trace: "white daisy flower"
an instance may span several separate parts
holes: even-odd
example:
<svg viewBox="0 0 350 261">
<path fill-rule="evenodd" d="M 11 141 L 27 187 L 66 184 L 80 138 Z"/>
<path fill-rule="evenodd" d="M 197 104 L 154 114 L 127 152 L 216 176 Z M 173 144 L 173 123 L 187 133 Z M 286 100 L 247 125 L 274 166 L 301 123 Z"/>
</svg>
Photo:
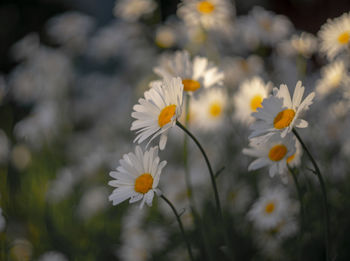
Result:
<svg viewBox="0 0 350 261">
<path fill-rule="evenodd" d="M 124 154 L 123 159 L 119 160 L 120 166 L 114 171 L 112 171 L 108 174 L 116 180 L 109 181 L 109 185 L 116 188 L 109 197 L 109 201 L 113 201 L 113 205 L 116 205 L 130 198 L 129 203 L 133 203 L 141 200 L 140 209 L 146 204 L 151 207 L 154 194 L 160 195 L 161 191 L 157 188 L 161 172 L 167 162 L 165 161 L 160 162 L 158 155 L 158 147 L 153 147 L 149 150 L 143 152 L 139 146 L 137 146 L 134 153 Z"/>
<path fill-rule="evenodd" d="M 214 86 L 221 86 L 224 78 L 224 74 L 218 68 L 208 61 L 208 59 L 204 57 L 197 56 L 191 61 L 189 53 L 186 51 L 178 51 L 173 55 L 167 56 L 163 56 L 160 61 L 160 65 L 154 68 L 154 72 L 158 75 L 164 79 L 171 77 L 180 77 L 184 86 L 184 91 L 192 93 L 202 87 L 207 88 Z"/>
<path fill-rule="evenodd" d="M 183 19 L 188 26 L 202 27 L 206 29 L 222 29 L 227 27 L 232 21 L 232 14 L 236 13 L 233 6 L 228 0 L 210 0 L 206 1 L 196 0 L 183 0 L 179 7 L 177 13 L 179 17 Z"/>
<path fill-rule="evenodd" d="M 136 21 L 142 17 L 144 15 L 151 13 L 156 9 L 157 5 L 153 0 L 120 0 L 116 2 L 113 12 L 116 17 L 120 17 L 125 20 L 128 21 L 132 22 Z"/>
<path fill-rule="evenodd" d="M 299 35 L 293 35 L 290 40 L 283 41 L 278 47 L 278 50 L 282 53 L 288 56 L 302 55 L 303 57 L 308 58 L 317 50 L 317 38 L 313 35 L 309 33 L 303 32 Z"/>
<path fill-rule="evenodd" d="M 286 177 L 287 171 L 287 159 L 293 155 L 294 155 L 296 150 L 295 145 L 295 139 L 293 135 L 287 135 L 286 137 L 282 138 L 279 133 L 276 133 L 268 136 L 255 138 L 251 139 L 250 144 L 250 148 L 243 149 L 243 153 L 250 156 L 258 158 L 249 165 L 248 169 L 249 171 L 256 170 L 265 166 L 269 166 L 269 173 L 270 177 L 274 177 L 278 173 L 281 177 L 283 182 L 286 183 L 287 181 Z"/>
<path fill-rule="evenodd" d="M 261 196 L 253 205 L 251 209 L 248 213 L 248 218 L 252 221 L 254 225 L 257 229 L 267 231 L 265 230 L 275 229 L 283 223 L 290 215 L 293 209 L 292 202 L 289 198 L 285 189 L 278 187 L 271 189 L 267 189 L 263 192 Z"/>
<path fill-rule="evenodd" d="M 315 93 L 310 93 L 302 102 L 302 98 L 305 89 L 302 85 L 301 81 L 298 81 L 294 91 L 293 98 L 292 99 L 287 86 L 284 84 L 280 85 L 280 89 L 274 88 L 273 91 L 273 96 L 263 100 L 262 104 L 262 108 L 257 108 L 257 112 L 252 113 L 252 116 L 258 120 L 251 125 L 252 133 L 249 138 L 263 135 L 270 132 L 280 132 L 282 137 L 283 137 L 293 129 L 293 127 L 301 128 L 305 128 L 308 126 L 308 122 L 300 118 L 300 114 L 308 109 L 311 104 L 312 104 Z"/>
<path fill-rule="evenodd" d="M 147 145 L 156 137 L 160 135 L 160 139 L 159 146 L 162 151 L 164 149 L 167 141 L 167 134 L 170 128 L 176 124 L 176 120 L 180 117 L 182 111 L 183 97 L 183 85 L 180 78 L 166 78 L 162 81 L 157 81 L 152 83 L 152 88 L 144 93 L 144 98 L 139 98 L 139 104 L 137 104 L 133 107 L 134 112 L 130 115 L 137 120 L 132 122 L 131 130 L 137 130 L 138 134 L 134 141 L 140 143 L 152 136 Z"/>
<path fill-rule="evenodd" d="M 333 62 L 326 66 L 321 69 L 321 79 L 317 81 L 315 90 L 317 95 L 320 97 L 323 97 L 336 89 L 341 86 L 343 86 L 349 84 L 350 80 L 346 67 L 343 61 L 339 60 Z"/>
<path fill-rule="evenodd" d="M 238 91 L 233 98 L 233 102 L 235 110 L 233 117 L 234 119 L 246 124 L 253 123 L 254 119 L 251 115 L 252 112 L 256 112 L 258 108 L 263 106 L 261 104 L 264 99 L 268 97 L 272 87 L 270 83 L 265 84 L 261 77 L 256 76 L 249 80 L 244 81 L 239 87 Z"/>
<path fill-rule="evenodd" d="M 176 39 L 177 39 L 176 31 L 170 26 L 163 25 L 159 27 L 158 27 L 155 34 L 155 41 L 156 45 L 162 48 L 170 48 L 174 46 L 177 41 Z"/>
<path fill-rule="evenodd" d="M 318 33 L 318 37 L 319 37 L 321 41 L 320 48 L 321 52 L 327 55 L 328 59 L 331 60 L 338 54 L 342 52 L 347 49 L 348 49 L 350 40 L 350 13 L 344 13 L 343 15 L 334 19 L 328 19 L 326 24 L 323 25 Z"/>
</svg>

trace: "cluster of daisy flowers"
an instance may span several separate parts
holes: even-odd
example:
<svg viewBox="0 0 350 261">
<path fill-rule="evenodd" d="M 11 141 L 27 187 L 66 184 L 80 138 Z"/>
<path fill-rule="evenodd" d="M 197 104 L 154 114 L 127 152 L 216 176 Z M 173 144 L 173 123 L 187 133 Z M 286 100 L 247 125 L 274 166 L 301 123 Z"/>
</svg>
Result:
<svg viewBox="0 0 350 261">
<path fill-rule="evenodd" d="M 254 170 L 268 166 L 270 178 L 277 174 L 281 176 L 283 182 L 288 182 L 288 165 L 295 166 L 300 160 L 301 154 L 300 147 L 297 140 L 292 132 L 293 128 L 307 128 L 308 122 L 301 118 L 304 112 L 308 110 L 309 106 L 312 104 L 315 93 L 313 92 L 309 94 L 303 99 L 305 89 L 302 85 L 301 81 L 298 81 L 295 87 L 292 98 L 287 86 L 283 84 L 278 88 L 273 88 L 272 94 L 261 101 L 261 103 L 252 114 L 255 120 L 250 127 L 252 131 L 249 137 L 250 138 L 249 147 L 243 150 L 244 154 L 258 158 L 249 165 L 249 170 Z"/>
</svg>

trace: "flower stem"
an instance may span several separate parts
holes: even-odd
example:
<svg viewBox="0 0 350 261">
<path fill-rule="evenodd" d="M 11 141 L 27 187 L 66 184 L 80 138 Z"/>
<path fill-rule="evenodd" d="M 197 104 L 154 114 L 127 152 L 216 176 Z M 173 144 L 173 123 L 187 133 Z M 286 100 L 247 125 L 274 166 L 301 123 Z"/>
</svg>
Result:
<svg viewBox="0 0 350 261">
<path fill-rule="evenodd" d="M 194 258 L 192 252 L 190 243 L 186 236 L 182 222 L 180 217 L 177 211 L 172 203 L 163 195 L 159 196 L 168 204 L 174 213 L 178 222 L 180 229 L 186 244 L 189 256 L 191 261 L 194 261 Z"/>
<path fill-rule="evenodd" d="M 215 198 L 217 210 L 220 216 L 222 217 L 222 213 L 221 208 L 216 182 L 214 173 L 208 158 L 203 148 L 199 142 L 189 130 L 180 123 L 181 122 L 176 121 L 176 125 L 181 128 L 184 132 L 189 135 L 194 142 L 195 142 L 202 154 L 204 158 L 207 165 L 209 171 Z"/>
<path fill-rule="evenodd" d="M 292 168 L 287 164 L 288 169 L 292 176 L 296 187 L 299 200 L 300 204 L 300 221 L 301 227 L 300 232 L 299 239 L 301 242 L 304 232 L 304 225 L 305 219 L 304 208 L 302 198 L 301 188 L 300 187 L 296 174 Z M 299 253 L 299 258 L 297 259 L 301 260 L 301 248 L 300 246 Z"/>
<path fill-rule="evenodd" d="M 217 188 L 215 175 L 212 168 L 209 160 L 203 148 L 199 142 L 189 130 L 183 126 L 180 122 L 176 121 L 176 125 L 181 128 L 184 132 L 190 136 L 193 141 L 194 141 L 201 152 L 204 158 L 208 168 L 210 175 L 212 186 L 214 191 L 214 195 L 216 203 L 217 212 L 219 215 L 220 220 L 224 226 L 225 222 L 223 216 L 220 201 Z M 228 231 L 223 227 L 224 239 L 227 247 L 230 252 L 232 252 L 231 246 L 230 246 L 229 242 Z"/>
<path fill-rule="evenodd" d="M 326 254 L 327 261 L 330 261 L 330 244 L 329 246 L 330 240 L 330 227 L 329 210 L 326 190 L 324 182 L 322 176 L 321 172 L 315 160 L 304 143 L 299 135 L 295 129 L 293 129 L 293 132 L 296 137 L 301 144 L 306 153 L 311 161 L 315 169 L 314 173 L 315 173 L 318 178 L 321 187 L 324 209 L 324 220 L 326 231 L 325 229 L 325 233 Z"/>
</svg>

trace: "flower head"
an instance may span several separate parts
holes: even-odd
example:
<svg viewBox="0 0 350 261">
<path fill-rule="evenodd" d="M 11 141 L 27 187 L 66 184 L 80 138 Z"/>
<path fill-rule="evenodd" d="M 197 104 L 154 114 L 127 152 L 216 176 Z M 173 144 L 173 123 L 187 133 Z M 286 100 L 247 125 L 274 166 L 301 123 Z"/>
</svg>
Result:
<svg viewBox="0 0 350 261">
<path fill-rule="evenodd" d="M 240 85 L 239 90 L 233 98 L 233 102 L 235 107 L 235 111 L 233 117 L 233 118 L 238 120 L 244 123 L 251 123 L 255 120 L 251 115 L 252 112 L 256 112 L 259 107 L 262 107 L 262 101 L 267 98 L 271 89 L 271 84 L 265 84 L 263 80 L 257 76 L 245 81 Z"/>
<path fill-rule="evenodd" d="M 183 19 L 187 25 L 192 26 L 198 26 L 202 27 L 206 29 L 222 29 L 227 26 L 231 22 L 232 18 L 232 13 L 234 13 L 234 8 L 230 2 L 226 0 L 210 0 L 206 1 L 196 0 L 183 0 L 178 10 L 179 17 Z"/>
<path fill-rule="evenodd" d="M 286 177 L 287 171 L 287 160 L 295 154 L 296 150 L 295 145 L 296 141 L 293 135 L 288 135 L 283 138 L 278 133 L 274 133 L 274 134 L 251 139 L 250 144 L 250 148 L 243 149 L 243 153 L 250 156 L 258 158 L 250 164 L 248 168 L 249 171 L 258 169 L 269 165 L 269 173 L 270 177 L 274 177 L 276 173 L 277 174 L 281 175 L 282 180 L 285 184 L 287 181 Z"/>
<path fill-rule="evenodd" d="M 152 136 L 149 142 L 159 135 L 161 135 L 159 145 L 160 149 L 164 150 L 167 140 L 167 134 L 169 130 L 176 122 L 176 121 L 180 116 L 182 111 L 183 95 L 183 85 L 180 78 L 166 78 L 162 81 L 157 81 L 152 83 L 151 89 L 145 92 L 144 97 L 139 99 L 139 104 L 137 104 L 133 107 L 134 111 L 131 116 L 136 119 L 132 124 L 131 130 L 137 130 L 138 134 L 134 141 L 140 143 Z"/>
<path fill-rule="evenodd" d="M 302 85 L 301 81 L 298 81 L 293 94 L 293 98 L 291 98 L 288 88 L 285 84 L 280 85 L 280 89 L 274 88 L 273 91 L 273 95 L 263 101 L 261 108 L 257 108 L 257 112 L 252 113 L 252 116 L 258 120 L 250 126 L 253 131 L 250 137 L 260 136 L 270 132 L 280 132 L 282 137 L 283 137 L 292 130 L 293 127 L 301 128 L 305 128 L 308 126 L 308 122 L 300 118 L 300 114 L 308 109 L 311 104 L 312 104 L 315 93 L 311 93 L 302 101 L 303 94 L 305 89 Z"/>
<path fill-rule="evenodd" d="M 189 53 L 186 51 L 178 51 L 173 55 L 169 56 L 162 59 L 159 66 L 154 68 L 154 72 L 163 78 L 176 77 L 180 77 L 184 86 L 184 92 L 192 93 L 203 87 L 208 88 L 214 86 L 221 86 L 224 78 L 224 74 L 215 66 L 209 62 L 207 58 L 203 57 L 197 56 L 191 61 Z"/>
<path fill-rule="evenodd" d="M 318 35 L 321 41 L 320 49 L 322 53 L 326 54 L 329 60 L 332 60 L 337 55 L 345 50 L 349 47 L 350 39 L 350 13 L 344 13 L 343 15 L 334 19 L 328 19 L 326 24 L 323 25 L 318 33 Z"/>
<path fill-rule="evenodd" d="M 160 162 L 158 155 L 158 147 L 153 147 L 149 150 L 143 152 L 139 146 L 137 146 L 134 153 L 124 154 L 123 159 L 120 160 L 120 165 L 116 170 L 118 171 L 112 171 L 108 174 L 116 180 L 109 181 L 109 185 L 116 188 L 109 197 L 109 201 L 113 201 L 113 205 L 116 205 L 130 198 L 130 204 L 141 200 L 140 208 L 142 208 L 145 202 L 149 206 L 151 207 L 154 194 L 160 195 L 161 193 L 157 187 L 159 182 L 160 175 L 163 168 L 167 162 L 165 161 Z"/>
</svg>

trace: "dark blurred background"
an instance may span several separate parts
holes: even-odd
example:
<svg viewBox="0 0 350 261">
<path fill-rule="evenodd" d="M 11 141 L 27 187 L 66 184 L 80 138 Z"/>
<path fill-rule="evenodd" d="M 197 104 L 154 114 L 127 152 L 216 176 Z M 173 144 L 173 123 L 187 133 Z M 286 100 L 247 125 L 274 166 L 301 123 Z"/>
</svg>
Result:
<svg viewBox="0 0 350 261">
<path fill-rule="evenodd" d="M 87 14 L 94 16 L 99 24 L 105 24 L 113 17 L 112 12 L 115 0 L 2 0 L 0 4 L 0 72 L 4 73 L 8 73 L 15 65 L 8 55 L 10 46 L 30 32 L 39 32 L 42 42 L 45 42 L 44 25 L 48 19 L 56 14 L 69 10 L 78 10 Z M 237 15 L 246 14 L 253 6 L 257 5 L 261 6 L 278 14 L 283 14 L 289 17 L 297 29 L 307 31 L 315 34 L 323 23 L 329 18 L 337 17 L 343 13 L 350 10 L 350 0 L 248 0 L 239 0 L 235 2 Z M 176 12 L 176 7 L 180 1 L 174 0 L 157 0 L 158 4 L 161 8 L 162 19 Z"/>
</svg>

